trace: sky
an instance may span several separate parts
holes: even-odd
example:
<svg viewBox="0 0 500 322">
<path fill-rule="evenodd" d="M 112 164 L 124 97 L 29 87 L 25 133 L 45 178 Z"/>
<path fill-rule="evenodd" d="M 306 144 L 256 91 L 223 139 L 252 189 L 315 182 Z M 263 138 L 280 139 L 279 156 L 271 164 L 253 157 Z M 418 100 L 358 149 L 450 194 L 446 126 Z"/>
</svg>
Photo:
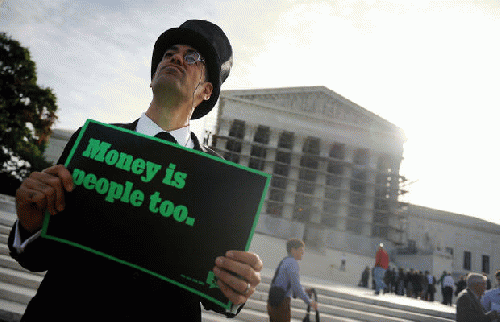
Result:
<svg viewBox="0 0 500 322">
<path fill-rule="evenodd" d="M 418 205 L 472 216 L 500 224 L 500 209 L 498 202 L 500 176 L 497 147 L 500 131 L 497 120 L 500 101 L 498 94 L 500 87 L 500 1 L 445 0 L 441 1 L 420 0 L 298 1 L 281 0 L 271 1 L 201 1 L 140 1 L 0 0 L 0 32 L 6 32 L 30 50 L 32 59 L 37 63 L 38 85 L 54 89 L 59 107 L 56 128 L 76 129 L 89 118 L 104 122 L 127 122 L 137 118 L 147 109 L 152 98 L 149 73 L 152 50 L 155 40 L 166 29 L 178 26 L 187 19 L 207 19 L 221 26 L 231 41 L 234 53 L 234 66 L 222 90 L 301 86 L 324 86 L 401 128 L 406 136 L 401 172 L 411 183 L 405 200 Z M 200 133 L 206 125 L 204 119 L 192 123 L 193 130 Z"/>
</svg>

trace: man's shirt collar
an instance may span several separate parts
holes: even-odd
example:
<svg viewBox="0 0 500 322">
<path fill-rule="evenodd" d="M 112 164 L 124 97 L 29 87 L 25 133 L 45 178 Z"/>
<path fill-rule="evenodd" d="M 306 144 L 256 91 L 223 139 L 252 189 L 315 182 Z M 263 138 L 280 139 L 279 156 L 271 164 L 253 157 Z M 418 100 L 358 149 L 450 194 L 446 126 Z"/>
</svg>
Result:
<svg viewBox="0 0 500 322">
<path fill-rule="evenodd" d="M 144 113 L 143 113 L 138 121 L 136 129 L 137 132 L 150 136 L 154 136 L 160 132 L 164 132 L 164 130 L 154 122 Z M 184 146 L 189 148 L 193 148 L 194 144 L 191 139 L 191 135 L 190 126 L 180 128 L 176 130 L 169 132 L 176 140 L 180 146 Z"/>
</svg>

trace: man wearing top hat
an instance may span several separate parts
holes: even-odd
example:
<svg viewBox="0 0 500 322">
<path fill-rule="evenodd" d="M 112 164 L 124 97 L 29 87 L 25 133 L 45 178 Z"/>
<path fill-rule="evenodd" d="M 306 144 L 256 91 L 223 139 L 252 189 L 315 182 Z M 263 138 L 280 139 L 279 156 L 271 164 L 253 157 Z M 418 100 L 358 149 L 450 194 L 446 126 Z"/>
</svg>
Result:
<svg viewBox="0 0 500 322">
<path fill-rule="evenodd" d="M 178 316 L 183 321 L 201 321 L 200 301 L 206 308 L 231 317 L 238 312 L 260 282 L 261 261 L 256 254 L 239 251 L 229 251 L 216 259 L 213 270 L 222 293 L 234 304 L 232 310 L 227 311 L 169 283 L 115 262 L 39 237 L 45 211 L 55 214 L 64 211 L 64 194 L 73 190 L 72 176 L 62 164 L 68 155 L 77 135 L 74 133 L 56 165 L 42 171 L 32 173 L 21 185 L 16 194 L 16 206 L 18 219 L 9 235 L 9 246 L 12 256 L 24 267 L 33 271 L 46 271 L 45 276 L 24 314 L 23 321 L 123 321 L 170 320 L 172 316 Z M 232 65 L 232 48 L 224 32 L 216 25 L 204 20 L 189 20 L 177 28 L 169 29 L 159 36 L 154 46 L 151 69 L 151 85 L 153 96 L 150 106 L 140 118 L 130 123 L 116 125 L 148 135 L 176 141 L 180 145 L 215 155 L 213 151 L 200 144 L 199 140 L 190 130 L 190 120 L 203 117 L 213 108 L 220 94 L 220 86 L 228 76 Z"/>
</svg>

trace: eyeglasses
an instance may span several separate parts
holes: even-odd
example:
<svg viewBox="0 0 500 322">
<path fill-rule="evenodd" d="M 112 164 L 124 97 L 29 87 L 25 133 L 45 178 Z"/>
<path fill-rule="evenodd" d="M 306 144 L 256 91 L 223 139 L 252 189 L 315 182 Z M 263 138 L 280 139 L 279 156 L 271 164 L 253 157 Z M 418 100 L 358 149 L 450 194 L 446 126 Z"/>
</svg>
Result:
<svg viewBox="0 0 500 322">
<path fill-rule="evenodd" d="M 205 61 L 201 56 L 201 54 L 195 51 L 187 53 L 186 54 L 184 57 L 184 60 L 187 64 L 192 65 L 199 61 L 200 62 L 204 63 Z"/>
<path fill-rule="evenodd" d="M 185 62 L 189 65 L 193 65 L 197 63 L 198 61 L 204 63 L 205 63 L 205 61 L 203 57 L 201 57 L 201 54 L 195 51 L 190 51 L 186 53 L 183 58 Z M 164 55 L 164 58 L 169 58 L 171 57 L 176 53 L 167 51 Z"/>
</svg>

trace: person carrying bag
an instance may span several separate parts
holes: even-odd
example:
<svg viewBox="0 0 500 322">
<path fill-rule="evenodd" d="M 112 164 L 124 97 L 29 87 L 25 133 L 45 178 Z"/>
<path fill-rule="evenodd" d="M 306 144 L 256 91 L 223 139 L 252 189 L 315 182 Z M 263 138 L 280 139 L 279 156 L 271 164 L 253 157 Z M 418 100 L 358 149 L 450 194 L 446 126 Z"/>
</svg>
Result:
<svg viewBox="0 0 500 322">
<path fill-rule="evenodd" d="M 268 299 L 268 304 L 272 306 L 273 307 L 279 307 L 282 303 L 285 298 L 286 294 L 289 290 L 291 286 L 289 281 L 286 290 L 281 287 L 274 284 L 280 268 L 282 264 L 285 259 L 283 259 L 278 266 L 278 267 L 275 272 L 275 274 L 271 282 L 271 284 Z"/>
<path fill-rule="evenodd" d="M 288 256 L 281 261 L 272 280 L 267 303 L 267 311 L 270 318 L 270 322 L 291 322 L 291 307 L 290 305 L 292 296 L 300 298 L 309 306 L 317 310 L 317 303 L 311 300 L 302 287 L 300 283 L 298 261 L 303 258 L 305 245 L 302 240 L 293 239 L 287 242 L 287 248 Z"/>
</svg>

